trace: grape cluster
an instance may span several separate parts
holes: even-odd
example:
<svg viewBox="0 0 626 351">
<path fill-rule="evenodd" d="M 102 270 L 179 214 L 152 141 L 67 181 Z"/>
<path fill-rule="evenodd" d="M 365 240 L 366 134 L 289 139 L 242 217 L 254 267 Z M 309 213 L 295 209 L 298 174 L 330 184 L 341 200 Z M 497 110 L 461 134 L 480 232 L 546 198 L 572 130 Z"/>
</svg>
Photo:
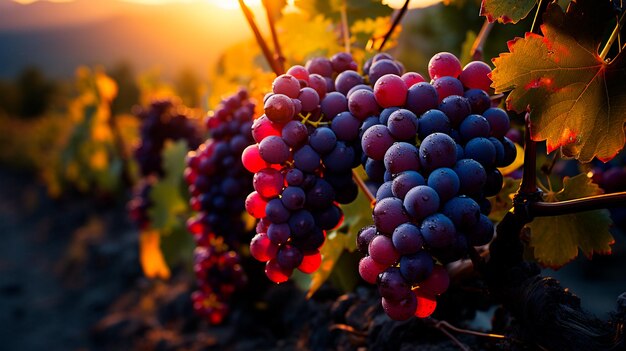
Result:
<svg viewBox="0 0 626 351">
<path fill-rule="evenodd" d="M 384 309 L 392 319 L 403 320 L 415 315 L 424 317 L 432 313 L 436 305 L 435 296 L 447 290 L 449 278 L 443 264 L 463 258 L 471 246 L 485 245 L 493 238 L 494 226 L 487 216 L 490 211 L 488 197 L 495 195 L 502 189 L 503 177 L 497 168 L 512 164 L 516 155 L 515 144 L 505 136 L 509 128 L 509 118 L 505 111 L 491 106 L 489 66 L 481 62 L 471 62 L 463 68 L 455 56 L 446 52 L 435 55 L 430 61 L 428 71 L 432 80 L 429 84 L 419 73 L 411 72 L 402 74 L 402 67 L 388 55 L 382 54 L 375 56 L 365 70 L 373 87 L 372 97 L 382 110 L 378 116 L 366 119 L 370 125 L 363 128 L 362 147 L 365 157 L 365 167 L 369 177 L 382 183 L 376 194 L 377 202 L 373 210 L 374 225 L 362 229 L 357 236 L 358 250 L 368 255 L 359 262 L 360 276 L 367 282 L 378 285 Z"/>
<path fill-rule="evenodd" d="M 229 312 L 229 302 L 235 289 L 243 287 L 247 281 L 247 277 L 240 264 L 239 255 L 234 251 L 229 251 L 229 247 L 237 250 L 243 241 L 247 241 L 251 235 L 242 216 L 245 212 L 245 200 L 252 187 L 252 175 L 247 172 L 240 161 L 243 150 L 254 143 L 251 130 L 255 109 L 255 105 L 244 88 L 237 93 L 222 100 L 219 106 L 206 118 L 206 126 L 210 133 L 210 137 L 194 151 L 189 152 L 186 159 L 187 167 L 184 174 L 191 196 L 189 206 L 198 213 L 187 221 L 187 229 L 193 236 L 197 245 L 194 258 L 194 269 L 198 283 L 198 289 L 192 296 L 194 309 L 211 323 L 216 324 L 220 323 Z"/>
<path fill-rule="evenodd" d="M 341 223 L 343 216 L 339 204 L 353 202 L 358 194 L 358 188 L 352 178 L 352 168 L 360 164 L 362 151 L 360 145 L 359 133 L 362 120 L 373 111 L 353 111 L 349 103 L 350 92 L 358 85 L 365 87 L 363 77 L 356 72 L 357 66 L 350 54 L 340 53 L 330 59 L 318 57 L 307 62 L 305 67 L 297 65 L 290 68 L 287 73 L 276 78 L 273 83 L 272 92 L 266 95 L 264 103 L 264 114 L 253 123 L 252 132 L 257 144 L 247 147 L 242 156 L 243 165 L 254 174 L 254 191 L 246 199 L 246 208 L 251 215 L 260 220 L 257 226 L 257 233 L 250 245 L 251 254 L 258 260 L 266 263 L 265 273 L 271 281 L 278 283 L 286 281 L 296 267 L 304 273 L 311 273 L 317 269 L 321 261 L 319 249 L 325 241 L 326 231 L 335 228 Z"/>
<path fill-rule="evenodd" d="M 248 240 L 245 221 L 242 216 L 245 210 L 244 204 L 247 194 L 251 191 L 252 177 L 245 169 L 240 161 L 243 150 L 254 142 L 252 138 L 251 129 L 255 107 L 246 90 L 242 89 L 235 94 L 224 99 L 216 109 L 206 119 L 206 124 L 210 137 L 194 151 L 188 153 L 184 176 L 189 187 L 191 208 L 198 213 L 187 221 L 187 228 L 193 235 L 198 245 L 204 245 L 211 235 L 221 236 L 230 247 L 238 247 L 242 240 Z"/>
<path fill-rule="evenodd" d="M 185 107 L 172 100 L 160 100 L 152 102 L 148 108 L 139 108 L 135 113 L 141 122 L 140 134 L 141 142 L 134 152 L 134 157 L 139 166 L 142 177 L 128 206 L 130 217 L 141 229 L 147 229 L 150 225 L 149 217 L 147 211 L 152 205 L 150 198 L 150 191 L 155 182 L 165 174 L 162 163 L 162 152 L 167 140 L 185 140 L 189 149 L 196 149 L 201 142 L 201 132 L 198 124 L 186 114 Z"/>
<path fill-rule="evenodd" d="M 154 102 L 146 109 L 141 109 L 135 113 L 141 121 L 140 135 L 141 139 L 141 143 L 135 151 L 134 156 L 139 165 L 142 176 L 147 176 L 153 174 L 159 176 L 163 176 L 164 172 L 162 162 L 162 151 L 167 140 L 185 140 L 190 150 L 196 149 L 202 141 L 202 136 L 196 123 L 185 114 L 185 108 L 171 100 L 159 100 Z"/>
<path fill-rule="evenodd" d="M 233 251 L 229 251 L 227 245 L 224 244 L 221 237 L 211 237 L 206 245 L 196 247 L 194 254 L 194 270 L 197 279 L 198 289 L 192 293 L 192 301 L 194 310 L 212 324 L 220 324 L 229 312 L 230 307 L 228 303 L 233 294 L 247 283 L 247 277 L 240 263 L 239 255 Z"/>
</svg>

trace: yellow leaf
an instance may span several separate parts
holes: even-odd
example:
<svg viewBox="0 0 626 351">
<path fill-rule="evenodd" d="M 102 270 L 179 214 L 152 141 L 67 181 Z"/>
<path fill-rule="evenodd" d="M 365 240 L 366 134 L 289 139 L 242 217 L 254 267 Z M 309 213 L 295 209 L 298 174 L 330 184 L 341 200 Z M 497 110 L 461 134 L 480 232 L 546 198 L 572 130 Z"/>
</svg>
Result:
<svg viewBox="0 0 626 351">
<path fill-rule="evenodd" d="M 158 278 L 169 279 L 171 273 L 169 268 L 166 263 L 160 247 L 160 233 L 154 230 L 143 230 L 140 234 L 140 262 L 145 275 L 150 278 Z"/>
<path fill-rule="evenodd" d="M 100 149 L 102 150 L 98 150 L 91 155 L 90 162 L 91 167 L 96 170 L 103 170 L 107 168 L 108 164 L 108 156 L 106 152 L 107 151 Z"/>
<path fill-rule="evenodd" d="M 116 83 L 113 79 L 108 76 L 103 72 L 98 71 L 95 75 L 95 81 L 102 101 L 107 104 L 111 103 L 116 96 L 118 92 L 118 88 Z"/>
</svg>

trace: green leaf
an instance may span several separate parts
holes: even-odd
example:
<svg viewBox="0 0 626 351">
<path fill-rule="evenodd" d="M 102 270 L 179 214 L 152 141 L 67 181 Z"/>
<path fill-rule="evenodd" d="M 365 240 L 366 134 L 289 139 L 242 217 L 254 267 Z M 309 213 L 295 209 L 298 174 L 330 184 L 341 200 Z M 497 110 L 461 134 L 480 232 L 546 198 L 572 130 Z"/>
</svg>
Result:
<svg viewBox="0 0 626 351">
<path fill-rule="evenodd" d="M 311 297 L 329 277 L 334 269 L 345 270 L 349 272 L 339 272 L 339 276 L 350 274 L 354 275 L 358 274 L 355 269 L 355 265 L 337 265 L 342 255 L 345 251 L 350 252 L 355 252 L 357 248 L 356 243 L 356 238 L 360 229 L 373 223 L 371 215 L 371 204 L 365 195 L 360 191 L 356 200 L 348 205 L 342 205 L 344 216 L 344 222 L 338 229 L 327 233 L 326 241 L 320 251 L 322 255 L 322 262 L 320 268 L 307 279 L 297 274 L 295 281 L 302 289 L 308 289 L 307 296 Z"/>
<path fill-rule="evenodd" d="M 537 0 L 483 0 L 481 5 L 480 14 L 481 16 L 485 16 L 491 22 L 497 21 L 501 23 L 516 23 L 527 16 L 537 3 Z"/>
<path fill-rule="evenodd" d="M 187 213 L 188 207 L 185 195 L 181 192 L 185 189 L 182 185 L 183 175 L 185 164 L 184 160 L 188 150 L 186 142 L 181 140 L 175 143 L 171 142 L 166 144 L 163 153 L 163 164 L 165 172 L 165 176 L 155 183 L 150 193 L 150 198 L 153 203 L 148 212 L 153 227 L 163 233 L 170 233 L 177 228 L 182 227 L 182 221 L 179 217 Z"/>
<path fill-rule="evenodd" d="M 528 225 L 531 231 L 530 245 L 534 251 L 535 257 L 542 265 L 557 269 L 576 258 L 580 249 L 584 255 L 590 258 L 594 253 L 603 254 L 609 254 L 614 240 L 608 229 L 612 223 L 608 210 L 595 210 L 568 215 L 536 218 Z M 604 192 L 583 173 L 571 178 L 564 178 L 563 189 L 558 192 L 549 192 L 545 198 L 546 202 L 556 202 L 600 194 Z"/>
<path fill-rule="evenodd" d="M 470 30 L 466 32 L 466 37 L 462 45 L 461 51 L 461 55 L 460 59 L 462 66 L 464 66 L 468 63 L 474 60 L 472 58 L 471 52 L 474 42 L 477 38 L 477 34 Z"/>
<path fill-rule="evenodd" d="M 491 211 L 489 217 L 492 221 L 497 222 L 501 221 L 506 214 L 513 206 L 513 197 L 517 192 L 519 188 L 521 183 L 521 179 L 514 179 L 509 177 L 505 177 L 503 186 L 500 192 L 495 196 L 489 198 L 491 205 Z"/>
<path fill-rule="evenodd" d="M 519 38 L 509 43 L 509 53 L 505 53 L 494 59 L 495 69 L 492 73 L 493 86 L 497 93 L 511 91 L 507 99 L 507 108 L 519 113 L 531 109 L 531 137 L 536 141 L 546 140 L 548 153 L 560 147 L 563 156 L 576 158 L 583 162 L 590 162 L 595 156 L 604 162 L 612 159 L 623 146 L 625 140 L 623 126 L 626 119 L 626 64 L 624 55 L 619 55 L 609 63 L 604 62 L 597 53 L 599 41 L 597 31 L 587 34 L 583 25 L 597 22 L 605 13 L 587 19 L 584 10 L 591 6 L 589 2 L 581 2 L 576 8 L 569 7 L 566 15 L 556 3 L 548 6 L 541 29 L 544 36 L 527 33 L 524 39 Z"/>
</svg>

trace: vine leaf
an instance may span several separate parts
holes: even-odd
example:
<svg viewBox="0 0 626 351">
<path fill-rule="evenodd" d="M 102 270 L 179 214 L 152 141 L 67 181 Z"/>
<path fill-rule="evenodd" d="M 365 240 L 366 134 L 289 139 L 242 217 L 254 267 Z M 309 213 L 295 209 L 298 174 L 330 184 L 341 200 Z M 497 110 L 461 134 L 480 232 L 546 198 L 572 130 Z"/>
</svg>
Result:
<svg viewBox="0 0 626 351">
<path fill-rule="evenodd" d="M 529 225 L 531 232 L 530 245 L 534 250 L 535 257 L 542 265 L 557 269 L 574 259 L 578 256 L 579 248 L 586 257 L 590 258 L 594 253 L 603 254 L 610 254 L 614 239 L 608 230 L 612 222 L 608 210 L 602 209 L 574 214 L 534 219 Z M 546 202 L 556 202 L 600 194 L 604 192 L 584 174 L 580 174 L 574 177 L 564 179 L 562 191 L 556 192 L 549 192 L 545 198 Z"/>
<path fill-rule="evenodd" d="M 586 16 L 585 12 L 592 4 L 588 1 L 579 1 L 568 7 L 567 13 L 563 12 L 558 4 L 550 4 L 546 11 L 541 29 L 543 36 L 529 33 L 524 37 L 509 42 L 509 53 L 504 53 L 494 60 L 495 68 L 491 76 L 496 93 L 511 91 L 507 99 L 507 108 L 520 113 L 531 109 L 531 138 L 536 141 L 546 140 L 548 153 L 559 148 L 565 157 L 573 157 L 582 162 L 589 162 L 595 157 L 605 162 L 613 158 L 623 146 L 625 140 L 623 127 L 626 119 L 626 62 L 623 55 L 619 55 L 607 64 L 598 54 L 600 29 L 590 33 L 583 32 L 587 24 L 597 23 L 597 19 L 607 15 L 603 13 Z"/>
<path fill-rule="evenodd" d="M 513 206 L 513 197 L 517 192 L 519 188 L 521 183 L 521 179 L 516 179 L 508 177 L 505 177 L 502 189 L 497 195 L 489 198 L 491 205 L 491 211 L 489 217 L 492 221 L 497 222 L 501 221 L 505 215 Z"/>
<path fill-rule="evenodd" d="M 157 278 L 168 279 L 170 276 L 170 270 L 164 259 L 160 244 L 161 237 L 159 232 L 154 230 L 143 230 L 140 234 L 140 262 L 145 275 L 150 278 Z"/>
<path fill-rule="evenodd" d="M 485 16 L 489 22 L 497 21 L 501 23 L 516 23 L 527 16 L 538 1 L 536 0 L 482 0 L 480 11 L 480 16 Z"/>
<path fill-rule="evenodd" d="M 302 288 L 308 290 L 306 298 L 310 298 L 322 285 L 330 276 L 344 252 L 352 252 L 356 251 L 356 238 L 359 230 L 364 227 L 373 223 L 371 212 L 372 211 L 370 203 L 366 196 L 360 191 L 356 200 L 349 204 L 341 206 L 344 213 L 344 222 L 338 229 L 328 232 L 326 240 L 320 251 L 322 255 L 322 262 L 320 267 L 316 272 L 309 276 L 298 274 L 294 277 L 297 284 Z M 338 269 L 354 269 L 352 265 L 347 266 L 338 266 Z"/>
<path fill-rule="evenodd" d="M 163 151 L 163 163 L 165 176 L 154 185 L 150 193 L 150 197 L 154 205 L 148 211 L 151 223 L 154 228 L 164 233 L 168 233 L 174 230 L 182 222 L 177 217 L 187 212 L 188 207 L 185 198 L 181 192 L 182 188 L 181 184 L 185 165 L 184 159 L 188 151 L 186 141 L 179 141 L 175 143 L 167 143 Z"/>
</svg>

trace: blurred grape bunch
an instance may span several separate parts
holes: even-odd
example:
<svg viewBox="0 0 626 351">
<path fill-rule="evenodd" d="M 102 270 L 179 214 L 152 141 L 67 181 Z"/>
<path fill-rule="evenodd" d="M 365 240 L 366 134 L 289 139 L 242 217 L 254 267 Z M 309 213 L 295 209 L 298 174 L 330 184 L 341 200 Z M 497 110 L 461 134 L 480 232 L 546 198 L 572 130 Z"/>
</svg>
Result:
<svg viewBox="0 0 626 351">
<path fill-rule="evenodd" d="M 202 134 L 198 118 L 193 117 L 193 111 L 184 107 L 177 100 L 171 99 L 154 100 L 147 108 L 138 108 L 134 111 L 141 123 L 140 132 L 141 140 L 133 154 L 141 177 L 135 188 L 135 194 L 128 204 L 129 215 L 140 229 L 140 249 L 141 263 L 145 274 L 149 277 L 169 278 L 170 273 L 168 265 L 188 260 L 190 244 L 184 231 L 184 219 L 190 210 L 185 201 L 186 194 L 183 183 L 184 158 L 187 152 L 198 147 L 202 140 Z"/>
</svg>

